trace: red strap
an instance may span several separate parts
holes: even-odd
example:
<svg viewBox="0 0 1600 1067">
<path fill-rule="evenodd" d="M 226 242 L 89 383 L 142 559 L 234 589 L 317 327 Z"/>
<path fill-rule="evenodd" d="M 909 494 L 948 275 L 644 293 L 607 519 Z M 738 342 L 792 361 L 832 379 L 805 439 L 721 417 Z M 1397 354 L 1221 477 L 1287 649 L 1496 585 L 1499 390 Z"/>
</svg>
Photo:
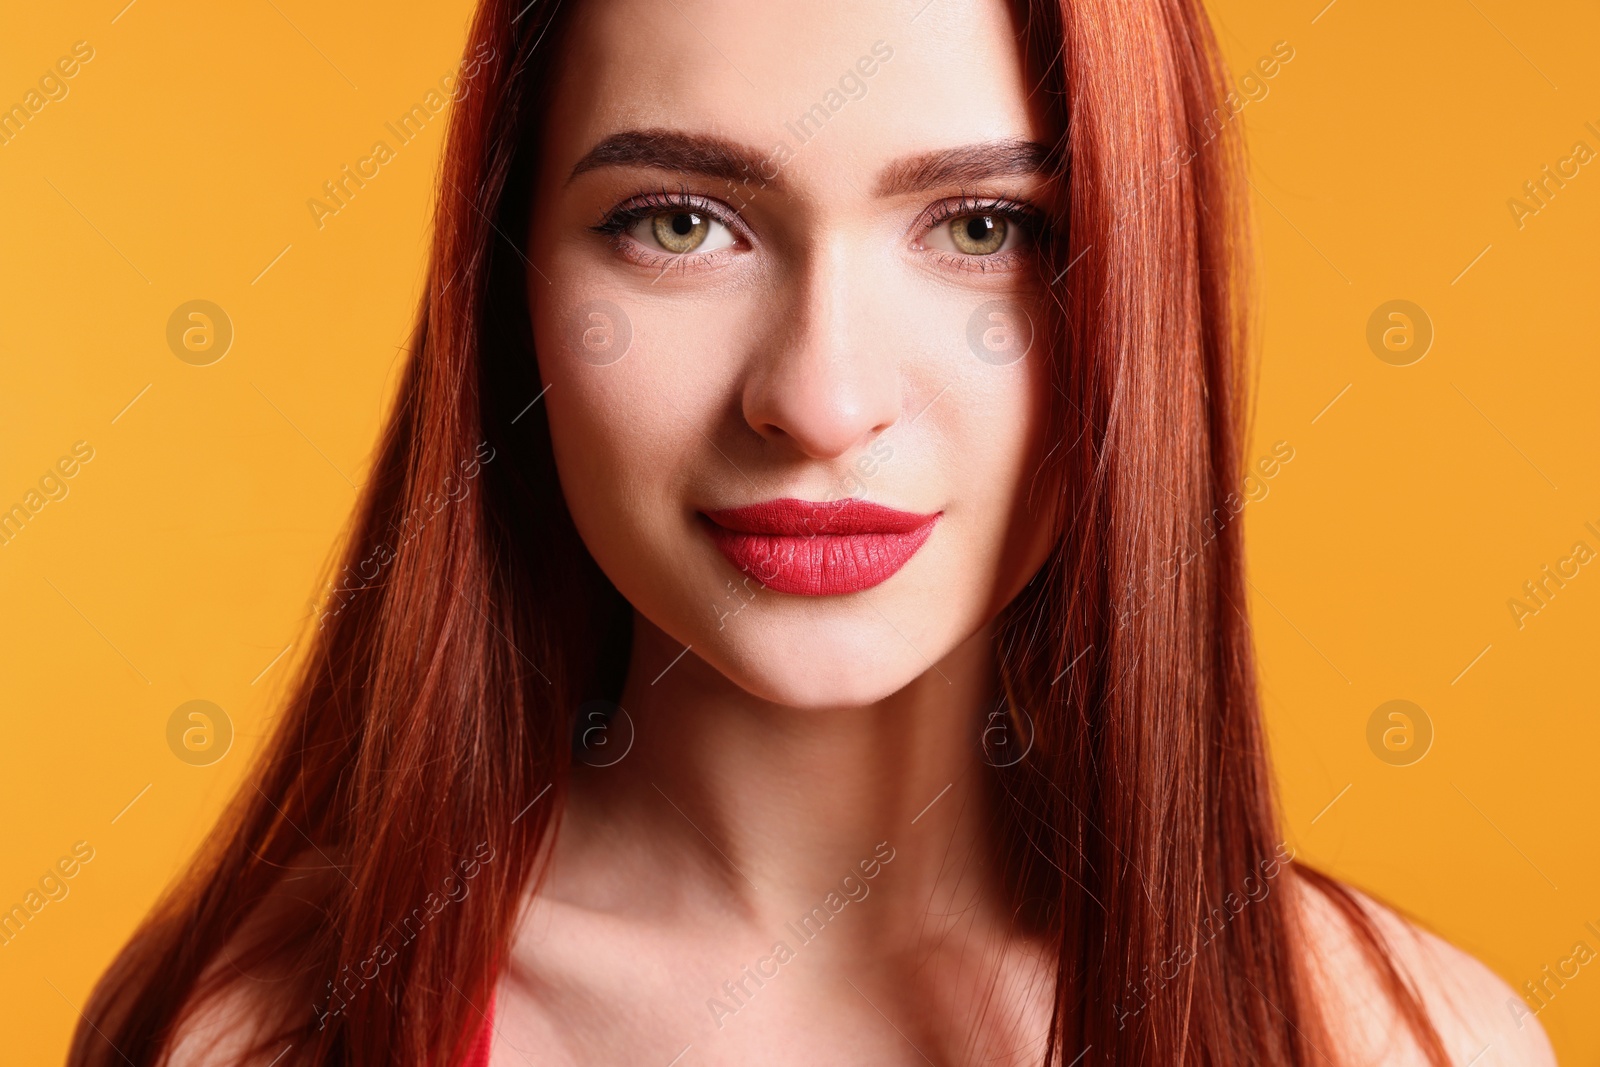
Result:
<svg viewBox="0 0 1600 1067">
<path fill-rule="evenodd" d="M 479 1031 L 464 1062 L 462 1067 L 488 1067 L 495 1005 L 492 995 L 483 1025 Z"/>
</svg>

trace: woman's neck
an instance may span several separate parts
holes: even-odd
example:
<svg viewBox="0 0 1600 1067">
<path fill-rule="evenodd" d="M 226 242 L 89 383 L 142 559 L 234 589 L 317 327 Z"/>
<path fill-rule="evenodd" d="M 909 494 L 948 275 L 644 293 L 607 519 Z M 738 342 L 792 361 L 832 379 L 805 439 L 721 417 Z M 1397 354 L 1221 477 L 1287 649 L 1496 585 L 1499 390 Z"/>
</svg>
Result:
<svg viewBox="0 0 1600 1067">
<path fill-rule="evenodd" d="M 979 736 L 995 689 L 991 634 L 982 630 L 903 689 L 868 706 L 795 709 L 753 697 L 674 641 L 638 615 L 621 714 L 590 745 L 587 764 L 575 766 L 564 834 L 603 844 L 604 855 L 579 840 L 557 850 L 582 866 L 604 863 L 613 880 L 620 867 L 653 887 L 653 900 L 709 903 L 765 925 L 804 913 L 850 875 L 876 897 L 886 936 L 902 921 L 915 925 L 930 913 L 993 902 L 999 884 L 988 856 L 992 832 L 990 768 L 985 764 Z M 870 662 L 816 664 L 817 671 L 871 671 Z"/>
</svg>

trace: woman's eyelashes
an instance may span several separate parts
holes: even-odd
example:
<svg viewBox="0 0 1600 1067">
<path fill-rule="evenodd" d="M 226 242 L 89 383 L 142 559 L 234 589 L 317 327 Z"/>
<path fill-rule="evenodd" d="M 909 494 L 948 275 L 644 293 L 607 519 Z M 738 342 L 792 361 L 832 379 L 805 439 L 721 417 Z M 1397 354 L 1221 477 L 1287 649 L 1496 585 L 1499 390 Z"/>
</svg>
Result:
<svg viewBox="0 0 1600 1067">
<path fill-rule="evenodd" d="M 754 241 L 737 213 L 718 202 L 690 194 L 663 192 L 637 196 L 614 207 L 593 230 L 610 238 L 619 254 L 648 266 L 711 266 L 726 258 L 718 253 L 748 249 Z M 963 197 L 930 205 L 918 220 L 913 250 L 932 255 L 939 264 L 957 269 L 986 271 L 1017 267 L 1028 243 L 1039 227 L 1040 212 L 1026 203 L 1004 199 L 980 201 Z"/>
<path fill-rule="evenodd" d="M 620 254 L 650 266 L 703 264 L 722 257 L 715 255 L 748 242 L 743 228 L 735 221 L 736 213 L 712 201 L 696 196 L 663 192 L 634 197 L 612 209 L 594 231 L 609 237 Z"/>
<path fill-rule="evenodd" d="M 1041 228 L 1042 213 L 1024 202 L 1007 199 L 984 200 L 962 197 L 955 200 L 941 202 L 930 207 L 921 221 L 921 246 L 942 264 L 958 269 L 985 271 L 1011 269 L 1021 265 L 1029 241 Z"/>
</svg>

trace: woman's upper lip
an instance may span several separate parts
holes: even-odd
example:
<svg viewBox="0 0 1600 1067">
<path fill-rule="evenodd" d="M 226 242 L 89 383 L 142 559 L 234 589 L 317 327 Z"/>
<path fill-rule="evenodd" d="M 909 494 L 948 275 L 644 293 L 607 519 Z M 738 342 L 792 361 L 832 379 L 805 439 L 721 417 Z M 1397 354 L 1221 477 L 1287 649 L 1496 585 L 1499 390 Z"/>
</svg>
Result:
<svg viewBox="0 0 1600 1067">
<path fill-rule="evenodd" d="M 706 518 L 725 529 L 736 532 L 770 536 L 806 537 L 817 535 L 889 534 L 910 533 L 937 519 L 940 513 L 920 514 L 852 498 L 827 501 L 809 501 L 792 498 L 781 498 L 739 507 L 702 511 Z"/>
</svg>

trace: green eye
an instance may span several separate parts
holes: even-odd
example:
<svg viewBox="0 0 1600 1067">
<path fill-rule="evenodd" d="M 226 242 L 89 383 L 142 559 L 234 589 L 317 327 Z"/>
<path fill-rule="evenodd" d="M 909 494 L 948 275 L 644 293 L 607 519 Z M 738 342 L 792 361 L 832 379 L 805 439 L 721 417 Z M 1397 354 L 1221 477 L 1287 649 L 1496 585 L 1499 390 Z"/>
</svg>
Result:
<svg viewBox="0 0 1600 1067">
<path fill-rule="evenodd" d="M 647 251 L 675 256 L 704 255 L 734 247 L 739 239 L 729 226 L 710 213 L 687 206 L 662 205 L 649 213 L 641 213 L 625 226 L 625 232 Z"/>
<path fill-rule="evenodd" d="M 696 250 L 705 240 L 710 231 L 711 221 L 699 213 L 688 211 L 680 211 L 652 216 L 651 231 L 656 241 L 664 250 L 676 254 L 685 254 Z"/>
<path fill-rule="evenodd" d="M 968 215 L 952 219 L 949 224 L 949 233 L 955 249 L 965 254 L 979 256 L 990 255 L 1001 250 L 1005 244 L 1008 233 L 1008 226 L 1004 217 L 996 215 Z"/>
</svg>

